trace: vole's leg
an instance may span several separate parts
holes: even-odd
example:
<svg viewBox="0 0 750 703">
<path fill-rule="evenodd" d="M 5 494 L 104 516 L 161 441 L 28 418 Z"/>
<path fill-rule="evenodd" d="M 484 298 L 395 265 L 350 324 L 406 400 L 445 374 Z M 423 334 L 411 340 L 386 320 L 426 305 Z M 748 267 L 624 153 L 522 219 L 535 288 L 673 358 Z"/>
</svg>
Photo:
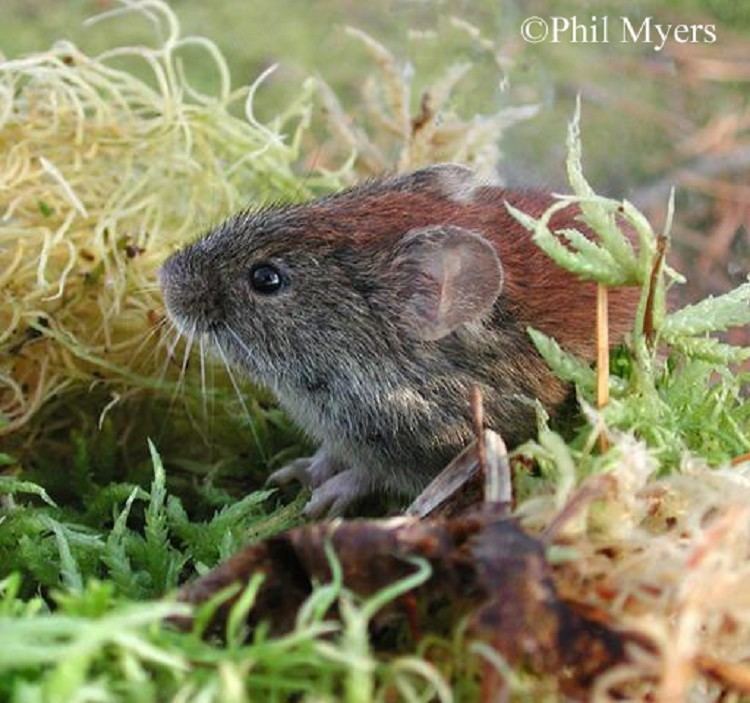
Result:
<svg viewBox="0 0 750 703">
<path fill-rule="evenodd" d="M 296 459 L 270 475 L 266 482 L 270 484 L 283 485 L 296 480 L 306 487 L 315 489 L 346 468 L 346 466 L 332 457 L 325 447 L 321 447 L 313 456 Z"/>
<path fill-rule="evenodd" d="M 307 517 L 316 519 L 324 517 L 332 518 L 342 515 L 350 505 L 360 498 L 369 494 L 372 490 L 368 472 L 358 468 L 350 468 L 336 474 L 314 489 L 311 497 L 303 511 Z"/>
</svg>

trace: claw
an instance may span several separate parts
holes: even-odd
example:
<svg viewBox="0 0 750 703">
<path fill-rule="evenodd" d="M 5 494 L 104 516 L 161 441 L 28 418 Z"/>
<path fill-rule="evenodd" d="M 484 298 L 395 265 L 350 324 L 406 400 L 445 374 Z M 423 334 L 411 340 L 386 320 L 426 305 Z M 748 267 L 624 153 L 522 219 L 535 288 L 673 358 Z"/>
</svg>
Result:
<svg viewBox="0 0 750 703">
<path fill-rule="evenodd" d="M 303 512 L 306 517 L 313 519 L 319 519 L 324 517 L 331 518 L 340 516 L 356 501 L 370 492 L 370 486 L 367 473 L 359 469 L 347 469 L 333 476 L 314 489 L 312 495 Z"/>
<path fill-rule="evenodd" d="M 295 460 L 270 475 L 267 480 L 266 484 L 282 485 L 295 481 L 312 490 L 312 495 L 303 512 L 305 516 L 312 519 L 329 518 L 340 516 L 357 500 L 370 492 L 371 488 L 367 472 L 360 469 L 348 468 L 338 460 L 331 457 L 327 450 L 321 447 L 314 456 Z"/>
<path fill-rule="evenodd" d="M 297 481 L 306 487 L 314 489 L 323 484 L 346 467 L 330 455 L 327 450 L 322 447 L 311 457 L 296 459 L 270 475 L 267 480 L 267 484 L 284 485 L 293 481 Z"/>
<path fill-rule="evenodd" d="M 305 457 L 293 461 L 287 464 L 283 467 L 273 472 L 266 480 L 266 485 L 278 485 L 283 486 L 296 480 L 306 487 L 310 487 L 310 477 L 308 471 L 313 458 L 311 457 Z"/>
</svg>

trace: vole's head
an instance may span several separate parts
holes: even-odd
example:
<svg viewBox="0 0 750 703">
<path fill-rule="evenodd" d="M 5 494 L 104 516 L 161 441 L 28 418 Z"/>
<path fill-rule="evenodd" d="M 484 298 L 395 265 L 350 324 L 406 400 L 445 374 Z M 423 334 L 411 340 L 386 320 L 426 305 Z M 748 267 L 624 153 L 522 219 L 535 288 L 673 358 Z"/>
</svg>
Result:
<svg viewBox="0 0 750 703">
<path fill-rule="evenodd" d="M 302 373 L 328 363 L 345 369 L 353 357 L 379 362 L 377 355 L 415 343 L 428 344 L 487 314 L 502 287 L 502 268 L 494 247 L 481 233 L 452 224 L 452 215 L 459 211 L 474 186 L 473 174 L 463 167 L 444 165 L 364 185 L 308 204 L 275 207 L 234 216 L 200 240 L 169 257 L 159 274 L 169 315 L 185 335 L 207 334 L 220 351 L 262 381 L 275 385 L 288 373 Z"/>
</svg>

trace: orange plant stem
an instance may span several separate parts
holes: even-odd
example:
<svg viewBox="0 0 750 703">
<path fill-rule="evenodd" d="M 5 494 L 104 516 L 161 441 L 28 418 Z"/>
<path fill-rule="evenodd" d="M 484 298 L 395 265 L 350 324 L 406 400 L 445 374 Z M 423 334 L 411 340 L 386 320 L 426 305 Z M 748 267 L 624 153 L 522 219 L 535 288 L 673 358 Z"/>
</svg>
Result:
<svg viewBox="0 0 750 703">
<path fill-rule="evenodd" d="M 609 403 L 609 338 L 608 315 L 608 288 L 600 282 L 597 286 L 597 313 L 596 317 L 597 331 L 597 407 L 601 409 Z M 605 452 L 608 446 L 606 437 L 602 432 L 599 438 L 600 450 Z"/>
</svg>

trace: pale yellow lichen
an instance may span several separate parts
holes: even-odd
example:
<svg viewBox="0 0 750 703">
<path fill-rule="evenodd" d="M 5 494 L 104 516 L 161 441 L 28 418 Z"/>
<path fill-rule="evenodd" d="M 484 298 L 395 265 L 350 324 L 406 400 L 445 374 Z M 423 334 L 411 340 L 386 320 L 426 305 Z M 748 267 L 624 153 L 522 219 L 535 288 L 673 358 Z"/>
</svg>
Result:
<svg viewBox="0 0 750 703">
<path fill-rule="evenodd" d="M 160 324 L 162 304 L 156 286 L 156 269 L 171 250 L 223 216 L 250 203 L 305 192 L 292 170 L 300 140 L 285 140 L 283 131 L 307 122 L 310 93 L 272 126 L 260 124 L 252 115 L 252 98 L 258 84 L 232 93 L 227 66 L 217 48 L 203 37 L 182 37 L 175 16 L 164 2 L 130 2 L 107 15 L 136 11 L 146 13 L 165 30 L 166 38 L 158 47 L 119 47 L 97 57 L 86 56 L 70 43 L 61 41 L 48 51 L 0 63 L 0 393 L 0 433 L 10 433 L 22 426 L 62 384 L 101 376 L 137 385 L 154 385 L 164 359 L 142 354 L 159 342 L 160 328 L 145 346 L 143 341 Z M 215 95 L 196 93 L 181 68 L 178 51 L 190 45 L 200 47 L 215 65 L 219 79 Z M 149 80 L 111 64 L 115 57 L 143 60 L 151 71 Z"/>
</svg>

